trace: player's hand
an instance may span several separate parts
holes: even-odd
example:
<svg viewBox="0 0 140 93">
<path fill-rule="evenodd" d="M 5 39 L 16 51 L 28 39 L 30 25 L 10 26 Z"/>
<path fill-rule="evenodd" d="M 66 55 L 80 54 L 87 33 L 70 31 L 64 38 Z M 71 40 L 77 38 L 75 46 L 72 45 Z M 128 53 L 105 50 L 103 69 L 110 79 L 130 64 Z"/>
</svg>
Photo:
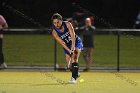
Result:
<svg viewBox="0 0 140 93">
<path fill-rule="evenodd" d="M 70 54 L 73 55 L 75 50 L 75 47 L 72 47 L 71 50 Z"/>
<path fill-rule="evenodd" d="M 70 55 L 72 55 L 74 52 L 73 51 L 69 49 L 70 50 L 68 50 Z"/>
<path fill-rule="evenodd" d="M 69 54 L 73 55 L 75 50 L 71 50 L 71 53 Z"/>
</svg>

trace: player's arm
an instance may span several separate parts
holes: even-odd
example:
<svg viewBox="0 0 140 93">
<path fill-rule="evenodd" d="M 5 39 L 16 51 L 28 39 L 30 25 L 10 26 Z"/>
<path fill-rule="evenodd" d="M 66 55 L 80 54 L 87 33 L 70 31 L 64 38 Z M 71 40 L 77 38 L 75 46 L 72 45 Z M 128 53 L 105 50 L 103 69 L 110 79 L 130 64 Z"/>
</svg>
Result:
<svg viewBox="0 0 140 93">
<path fill-rule="evenodd" d="M 9 27 L 8 26 L 8 25 L 6 21 L 3 16 L 0 15 L 0 19 L 2 19 L 3 23 L 3 25 L 2 25 L 4 29 Z"/>
<path fill-rule="evenodd" d="M 72 44 L 72 49 L 74 52 L 75 48 L 75 34 L 74 29 L 71 23 L 70 22 L 66 22 L 67 26 L 71 36 Z"/>
<path fill-rule="evenodd" d="M 53 30 L 52 33 L 53 38 L 54 37 L 57 42 L 59 42 L 62 46 L 63 47 L 68 51 L 71 52 L 71 51 L 66 45 L 64 41 L 59 37 L 57 33 Z"/>
</svg>

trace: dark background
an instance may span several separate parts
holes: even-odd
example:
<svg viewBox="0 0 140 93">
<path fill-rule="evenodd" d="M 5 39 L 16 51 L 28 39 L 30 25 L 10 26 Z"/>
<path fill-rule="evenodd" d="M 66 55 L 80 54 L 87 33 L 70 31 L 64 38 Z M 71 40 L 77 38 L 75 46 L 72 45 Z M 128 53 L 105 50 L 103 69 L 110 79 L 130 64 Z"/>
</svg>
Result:
<svg viewBox="0 0 140 93">
<path fill-rule="evenodd" d="M 38 27 L 38 25 L 36 25 L 23 18 L 4 7 L 2 6 L 3 2 L 5 2 L 9 5 L 13 7 L 26 15 L 34 19 L 42 24 L 47 27 L 51 25 L 51 23 L 50 19 L 53 13 L 58 12 L 65 18 L 72 17 L 73 13 L 80 10 L 78 7 L 73 5 L 73 3 L 75 3 L 80 6 L 84 9 L 89 11 L 91 12 L 99 18 L 103 18 L 105 21 L 110 23 L 116 27 L 121 28 L 132 28 L 137 15 L 140 10 L 140 0 L 1 0 L 0 9 L 0 14 L 2 14 L 4 16 L 8 23 L 10 28 L 29 28 Z M 96 27 L 104 28 L 109 26 L 107 25 L 105 25 L 98 20 L 95 19 L 95 23 Z"/>
</svg>

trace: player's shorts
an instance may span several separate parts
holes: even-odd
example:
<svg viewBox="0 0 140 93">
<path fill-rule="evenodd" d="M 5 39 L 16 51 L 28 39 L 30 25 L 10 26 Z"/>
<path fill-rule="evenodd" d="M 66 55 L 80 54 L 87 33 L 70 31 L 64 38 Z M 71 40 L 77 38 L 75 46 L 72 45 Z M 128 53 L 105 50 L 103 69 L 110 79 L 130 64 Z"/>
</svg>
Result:
<svg viewBox="0 0 140 93">
<path fill-rule="evenodd" d="M 83 49 L 83 45 L 82 41 L 78 36 L 75 42 L 75 48 L 77 48 L 82 50 Z M 70 53 L 65 49 L 64 48 L 64 53 L 70 55 Z M 71 49 L 71 46 L 66 46 L 70 49 Z"/>
</svg>

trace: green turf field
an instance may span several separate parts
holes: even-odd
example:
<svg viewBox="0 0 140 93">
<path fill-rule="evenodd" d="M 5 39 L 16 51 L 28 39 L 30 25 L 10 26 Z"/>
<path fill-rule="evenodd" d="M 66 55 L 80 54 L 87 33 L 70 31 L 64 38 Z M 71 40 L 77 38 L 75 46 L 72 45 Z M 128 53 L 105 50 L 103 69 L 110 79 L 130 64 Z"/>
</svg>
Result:
<svg viewBox="0 0 140 93">
<path fill-rule="evenodd" d="M 8 65 L 17 66 L 53 66 L 54 64 L 54 40 L 51 36 L 47 35 L 7 35 L 7 33 L 4 37 L 4 47 L 5 61 Z M 99 67 L 110 68 L 116 68 L 117 58 L 117 39 L 115 35 L 96 35 L 95 38 L 95 46 L 94 57 L 93 55 L 94 61 L 93 66 L 97 68 Z M 129 36 L 123 35 L 121 36 L 120 45 L 120 66 L 126 68 L 140 68 L 139 62 L 140 58 L 139 56 L 140 50 L 140 37 L 136 36 Z M 57 44 L 57 63 L 60 65 L 65 65 L 65 60 L 62 48 L 61 46 Z M 80 61 L 80 66 L 84 66 L 84 61 L 81 54 L 80 58 L 79 63 Z"/>
<path fill-rule="evenodd" d="M 77 84 L 68 84 L 67 82 L 70 78 L 70 72 L 46 72 L 42 71 L 38 72 L 29 72 L 17 71 L 19 72 L 14 71 L 8 72 L 10 71 L 0 71 L 0 93 L 139 93 L 140 85 L 140 73 L 118 73 L 112 72 L 114 73 L 106 72 L 87 72 L 85 73 L 81 72 L 81 77 L 76 81 L 78 81 Z M 79 81 L 80 79 L 84 79 L 85 81 L 81 83 Z"/>
</svg>

